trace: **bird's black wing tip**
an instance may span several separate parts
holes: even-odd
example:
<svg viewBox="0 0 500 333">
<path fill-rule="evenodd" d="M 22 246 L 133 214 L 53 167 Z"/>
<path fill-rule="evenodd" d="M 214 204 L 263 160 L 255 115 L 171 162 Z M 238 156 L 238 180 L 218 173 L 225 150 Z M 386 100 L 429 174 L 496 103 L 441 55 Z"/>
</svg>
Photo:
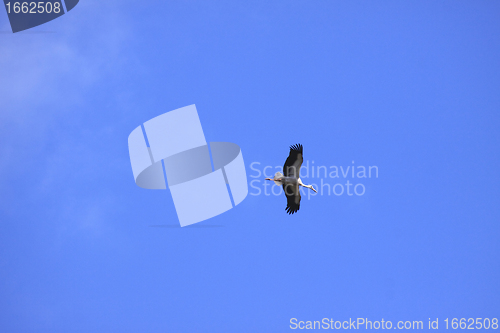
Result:
<svg viewBox="0 0 500 333">
<path fill-rule="evenodd" d="M 296 151 L 302 153 L 303 149 L 303 148 L 302 144 L 298 143 L 300 144 L 295 144 L 290 146 L 290 150 L 292 151 Z"/>
</svg>

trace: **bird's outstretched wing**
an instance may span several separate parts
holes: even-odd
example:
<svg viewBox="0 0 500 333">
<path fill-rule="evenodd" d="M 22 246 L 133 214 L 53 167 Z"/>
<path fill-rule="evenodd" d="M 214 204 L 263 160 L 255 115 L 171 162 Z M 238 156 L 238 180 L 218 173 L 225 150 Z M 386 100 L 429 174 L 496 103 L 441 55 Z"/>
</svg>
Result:
<svg viewBox="0 0 500 333">
<path fill-rule="evenodd" d="M 299 210 L 300 206 L 301 197 L 299 187 L 298 185 L 287 184 L 287 185 L 283 184 L 283 189 L 287 198 L 287 203 L 286 212 L 289 214 L 293 214 Z"/>
<path fill-rule="evenodd" d="M 299 178 L 300 176 L 300 171 L 301 165 L 303 161 L 303 147 L 301 144 L 298 144 L 290 146 L 290 150 L 289 155 L 284 165 L 283 170 L 284 176 L 288 177 L 292 177 Z"/>
</svg>

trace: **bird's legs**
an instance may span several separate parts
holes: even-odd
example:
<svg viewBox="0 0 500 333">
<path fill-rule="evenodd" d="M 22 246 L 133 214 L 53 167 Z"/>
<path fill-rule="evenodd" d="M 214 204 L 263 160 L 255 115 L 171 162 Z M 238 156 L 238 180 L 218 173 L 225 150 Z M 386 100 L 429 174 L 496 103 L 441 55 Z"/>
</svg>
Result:
<svg viewBox="0 0 500 333">
<path fill-rule="evenodd" d="M 299 177 L 298 182 L 298 184 L 301 186 L 311 189 L 315 192 L 317 193 L 317 192 L 312 185 L 307 185 L 302 183 L 301 179 Z"/>
<path fill-rule="evenodd" d="M 315 192 L 317 193 L 317 192 L 312 185 L 306 185 L 301 183 L 298 185 L 300 185 L 307 188 L 311 189 Z"/>
</svg>

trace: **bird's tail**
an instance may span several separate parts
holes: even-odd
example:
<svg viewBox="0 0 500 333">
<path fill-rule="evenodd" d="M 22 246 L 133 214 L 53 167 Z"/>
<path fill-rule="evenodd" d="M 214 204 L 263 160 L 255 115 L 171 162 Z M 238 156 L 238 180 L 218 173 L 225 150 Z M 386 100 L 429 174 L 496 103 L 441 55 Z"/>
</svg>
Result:
<svg viewBox="0 0 500 333">
<path fill-rule="evenodd" d="M 283 175 L 281 172 L 276 172 L 275 177 L 274 175 L 275 180 L 276 178 L 280 178 L 284 176 Z M 275 181 L 274 181 L 276 185 L 281 186 L 282 184 L 281 182 Z"/>
</svg>

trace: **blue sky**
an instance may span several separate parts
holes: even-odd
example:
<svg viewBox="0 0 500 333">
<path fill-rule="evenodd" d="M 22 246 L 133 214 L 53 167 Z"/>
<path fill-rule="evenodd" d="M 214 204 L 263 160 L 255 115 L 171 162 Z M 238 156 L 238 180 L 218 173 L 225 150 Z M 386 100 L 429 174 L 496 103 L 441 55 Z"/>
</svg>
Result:
<svg viewBox="0 0 500 333">
<path fill-rule="evenodd" d="M 439 328 L 444 330 L 445 318 L 500 318 L 499 173 L 500 3 L 493 1 L 356 1 L 148 2 L 82 0 L 70 13 L 26 32 L 11 34 L 6 13 L 0 9 L 0 247 L 0 331 L 5 332 L 289 332 L 291 318 L 306 320 L 365 318 L 370 320 L 413 321 L 439 318 Z M 290 144 L 303 143 L 305 159 L 319 166 L 378 166 L 378 179 L 323 179 L 328 183 L 362 182 L 366 189 L 364 196 L 323 195 L 303 199 L 299 213 L 287 216 L 284 196 L 250 196 L 233 210 L 191 227 L 180 228 L 169 191 L 144 190 L 134 185 L 126 138 L 135 127 L 159 114 L 195 103 L 208 141 L 233 141 L 241 147 L 250 181 L 255 173 L 249 166 L 254 162 L 272 166 L 283 165 Z M 303 182 L 318 184 L 322 179 L 308 176 Z"/>
</svg>

